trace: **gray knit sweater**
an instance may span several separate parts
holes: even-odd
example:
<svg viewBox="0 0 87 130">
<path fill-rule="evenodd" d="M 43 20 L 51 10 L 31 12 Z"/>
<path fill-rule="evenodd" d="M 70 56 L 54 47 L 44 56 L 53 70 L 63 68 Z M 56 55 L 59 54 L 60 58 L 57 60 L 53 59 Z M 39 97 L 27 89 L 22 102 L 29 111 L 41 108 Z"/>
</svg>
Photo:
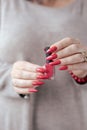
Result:
<svg viewBox="0 0 87 130">
<path fill-rule="evenodd" d="M 58 71 L 58 66 L 56 67 L 55 78 L 54 80 L 47 80 L 43 86 L 38 88 L 39 92 L 35 94 L 31 94 L 29 99 L 22 99 L 14 90 L 12 85 L 11 80 L 10 74 L 13 63 L 19 60 L 25 60 L 36 64 L 43 65 L 45 62 L 44 47 L 52 44 L 60 40 L 65 37 L 72 37 L 80 39 L 81 43 L 87 45 L 87 0 L 76 0 L 71 4 L 63 8 L 55 8 L 53 9 L 49 7 L 45 7 L 40 5 L 36 5 L 24 0 L 0 0 L 0 130 L 87 130 L 87 84 L 83 85 L 77 85 L 71 77 L 67 71 L 62 72 Z"/>
</svg>

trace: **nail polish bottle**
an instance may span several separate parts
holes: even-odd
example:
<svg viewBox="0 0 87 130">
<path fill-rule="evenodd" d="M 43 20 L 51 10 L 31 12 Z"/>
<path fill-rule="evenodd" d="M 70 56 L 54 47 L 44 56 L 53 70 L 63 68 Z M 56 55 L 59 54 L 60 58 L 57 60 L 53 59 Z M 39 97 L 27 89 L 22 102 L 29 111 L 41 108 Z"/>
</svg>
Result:
<svg viewBox="0 0 87 130">
<path fill-rule="evenodd" d="M 49 63 L 53 61 L 54 60 L 46 60 L 46 62 L 45 67 L 47 71 L 47 75 L 51 81 L 52 80 L 54 79 L 54 66 L 50 65 Z M 47 53 L 47 50 L 51 47 L 45 47 L 45 49 L 44 49 L 46 57 L 50 56 L 52 53 Z"/>
</svg>

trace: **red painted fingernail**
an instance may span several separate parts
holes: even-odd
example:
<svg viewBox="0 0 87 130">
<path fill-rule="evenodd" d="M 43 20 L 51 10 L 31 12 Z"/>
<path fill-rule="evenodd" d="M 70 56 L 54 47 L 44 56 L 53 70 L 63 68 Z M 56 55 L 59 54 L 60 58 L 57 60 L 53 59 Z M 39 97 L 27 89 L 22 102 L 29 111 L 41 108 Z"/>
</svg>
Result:
<svg viewBox="0 0 87 130">
<path fill-rule="evenodd" d="M 52 54 L 52 55 L 47 57 L 46 60 L 51 60 L 57 58 L 57 54 Z"/>
<path fill-rule="evenodd" d="M 28 92 L 34 92 L 34 93 L 39 91 L 37 90 L 32 88 L 28 90 L 30 91 Z"/>
<path fill-rule="evenodd" d="M 31 84 L 35 86 L 39 85 L 43 85 L 45 83 L 41 81 L 35 81 Z"/>
<path fill-rule="evenodd" d="M 37 68 L 36 71 L 38 72 L 45 73 L 46 71 L 46 69 L 44 68 Z"/>
<path fill-rule="evenodd" d="M 51 65 L 57 65 L 62 63 L 60 62 L 62 61 L 59 60 L 49 63 Z"/>
<path fill-rule="evenodd" d="M 67 66 L 63 66 L 58 69 L 60 70 L 67 70 L 69 68 Z"/>
<path fill-rule="evenodd" d="M 58 47 L 54 46 L 52 47 L 46 51 L 48 52 L 46 53 L 51 53 L 57 50 L 57 48 Z"/>
<path fill-rule="evenodd" d="M 47 79 L 50 78 L 46 75 L 42 75 L 44 76 L 40 75 L 36 77 L 38 78 L 36 79 Z"/>
</svg>

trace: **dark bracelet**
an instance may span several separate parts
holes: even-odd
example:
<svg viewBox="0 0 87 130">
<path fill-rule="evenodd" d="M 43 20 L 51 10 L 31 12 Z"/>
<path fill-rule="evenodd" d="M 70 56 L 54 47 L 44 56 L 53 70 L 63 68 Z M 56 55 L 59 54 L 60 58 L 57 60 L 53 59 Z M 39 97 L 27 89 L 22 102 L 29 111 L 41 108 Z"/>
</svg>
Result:
<svg viewBox="0 0 87 130">
<path fill-rule="evenodd" d="M 69 72 L 74 80 L 79 84 L 86 84 L 87 82 L 87 76 L 83 77 L 85 78 L 80 78 L 74 74 L 72 73 L 74 72 L 69 71 L 71 72 Z"/>
</svg>

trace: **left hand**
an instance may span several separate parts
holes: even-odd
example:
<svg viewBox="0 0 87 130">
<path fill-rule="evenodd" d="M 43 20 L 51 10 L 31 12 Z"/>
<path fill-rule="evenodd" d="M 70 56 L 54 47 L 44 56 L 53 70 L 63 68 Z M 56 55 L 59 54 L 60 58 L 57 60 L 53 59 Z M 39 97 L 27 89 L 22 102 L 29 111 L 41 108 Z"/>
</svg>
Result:
<svg viewBox="0 0 87 130">
<path fill-rule="evenodd" d="M 51 56 L 47 57 L 47 59 L 51 59 L 54 61 L 50 64 L 55 65 L 56 65 L 60 64 L 60 68 L 58 69 L 63 70 L 67 70 L 67 69 L 71 71 L 77 76 L 81 78 L 81 77 L 85 77 L 87 74 L 87 62 L 84 61 L 84 57 L 82 53 L 83 52 L 85 52 L 87 56 L 87 47 L 85 45 L 81 44 L 79 40 L 70 38 L 64 38 L 64 39 L 52 45 L 48 51 L 48 52 L 52 52 Z"/>
</svg>

